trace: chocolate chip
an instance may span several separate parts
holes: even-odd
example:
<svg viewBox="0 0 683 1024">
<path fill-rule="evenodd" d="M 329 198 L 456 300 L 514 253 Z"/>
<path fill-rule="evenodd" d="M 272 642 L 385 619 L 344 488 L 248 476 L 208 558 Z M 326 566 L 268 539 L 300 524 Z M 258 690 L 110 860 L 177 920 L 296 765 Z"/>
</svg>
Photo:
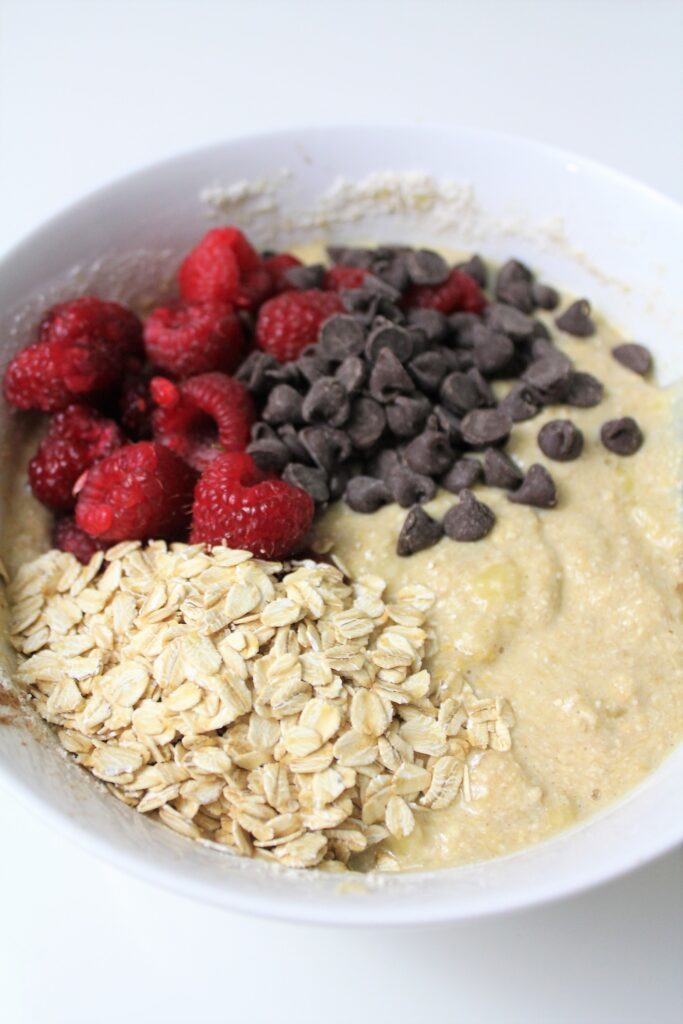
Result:
<svg viewBox="0 0 683 1024">
<path fill-rule="evenodd" d="M 570 420 L 562 419 L 558 419 L 547 422 L 541 429 L 538 435 L 538 444 L 541 450 L 547 457 L 557 461 L 570 461 L 579 457 L 583 448 L 583 436 L 581 432 Z"/>
<path fill-rule="evenodd" d="M 253 394 L 260 398 L 267 391 L 268 383 L 265 371 L 278 366 L 277 360 L 267 353 L 260 351 L 254 351 L 245 359 L 236 372 L 235 377 Z"/>
<path fill-rule="evenodd" d="M 372 267 L 372 273 L 382 281 L 388 284 L 399 291 L 405 290 L 409 283 L 409 276 L 405 261 L 405 254 L 400 252 L 392 255 L 380 256 L 373 260 Z"/>
<path fill-rule="evenodd" d="M 516 503 L 528 505 L 540 508 L 551 508 L 557 504 L 557 496 L 554 481 L 546 469 L 541 464 L 533 464 L 528 470 L 520 487 L 515 491 L 508 494 L 508 500 Z"/>
<path fill-rule="evenodd" d="M 634 343 L 625 343 L 612 348 L 612 354 L 615 359 L 625 367 L 640 375 L 645 375 L 650 371 L 652 364 L 652 358 L 648 349 L 640 344 Z"/>
<path fill-rule="evenodd" d="M 526 265 L 515 259 L 509 259 L 499 270 L 496 279 L 496 288 L 501 285 L 504 286 L 512 282 L 523 281 L 529 283 L 533 282 L 533 275 L 530 269 Z"/>
<path fill-rule="evenodd" d="M 405 461 L 409 468 L 415 472 L 431 476 L 440 476 L 448 470 L 453 463 L 455 456 L 445 433 L 432 430 L 426 430 L 415 438 L 406 448 L 404 454 Z"/>
<path fill-rule="evenodd" d="M 516 383 L 499 404 L 499 408 L 509 415 L 513 422 L 522 422 L 532 418 L 538 414 L 542 406 L 541 400 L 537 391 L 530 385 L 523 382 Z"/>
<path fill-rule="evenodd" d="M 463 415 L 479 405 L 479 392 L 476 384 L 465 372 L 456 371 L 449 374 L 442 383 L 439 394 L 442 404 L 449 410 L 459 416 Z"/>
<path fill-rule="evenodd" d="M 353 315 L 335 314 L 327 319 L 322 325 L 319 333 L 318 350 L 327 357 L 341 362 L 349 356 L 358 356 L 363 352 L 365 344 L 365 331 L 360 320 Z"/>
<path fill-rule="evenodd" d="M 456 371 L 464 371 L 468 370 L 473 366 L 474 362 L 473 350 L 458 348 L 454 349 L 443 346 L 435 346 L 433 350 L 442 358 L 447 368 L 447 372 Z"/>
<path fill-rule="evenodd" d="M 350 401 L 345 389 L 341 383 L 333 377 L 321 377 L 313 383 L 308 393 L 303 400 L 301 412 L 306 423 L 326 423 L 333 427 L 340 427 L 346 422 L 350 413 Z"/>
<path fill-rule="evenodd" d="M 468 444 L 479 447 L 498 444 L 504 442 L 508 437 L 512 428 L 512 422 L 509 416 L 498 408 L 492 409 L 476 409 L 467 413 L 461 423 L 461 430 L 463 438 Z"/>
<path fill-rule="evenodd" d="M 357 394 L 363 387 L 367 379 L 368 371 L 366 362 L 360 356 L 348 356 L 340 365 L 335 372 L 335 379 L 341 383 L 349 395 Z"/>
<path fill-rule="evenodd" d="M 295 289 L 302 290 L 317 289 L 321 288 L 324 280 L 325 272 L 325 267 L 321 264 L 309 264 L 311 265 L 297 266 L 293 267 L 287 270 L 284 275 L 287 283 Z"/>
<path fill-rule="evenodd" d="M 257 466 L 265 472 L 273 472 L 279 475 L 290 461 L 291 453 L 285 444 L 279 438 L 264 438 L 251 441 L 247 448 L 247 452 L 251 455 Z"/>
<path fill-rule="evenodd" d="M 472 277 L 482 288 L 486 287 L 488 279 L 488 273 L 487 268 L 483 260 L 478 254 L 474 254 L 470 259 L 465 262 L 458 264 L 457 268 Z"/>
<path fill-rule="evenodd" d="M 415 473 L 404 467 L 399 467 L 393 471 L 387 481 L 393 499 L 400 505 L 407 508 L 417 503 L 421 504 L 432 499 L 436 493 L 436 485 L 430 477 L 422 474 Z"/>
<path fill-rule="evenodd" d="M 629 456 L 638 451 L 643 442 L 643 434 L 637 422 L 632 417 L 624 417 L 619 419 L 610 420 L 603 424 L 600 433 L 601 441 L 607 449 L 621 456 Z"/>
<path fill-rule="evenodd" d="M 475 365 L 483 375 L 493 376 L 504 370 L 509 364 L 514 355 L 515 349 L 512 341 L 507 335 L 497 331 L 490 330 L 480 324 L 480 329 L 476 332 L 473 353 Z"/>
<path fill-rule="evenodd" d="M 543 321 L 532 317 L 532 344 L 535 339 L 551 341 L 551 336 L 550 331 Z"/>
<path fill-rule="evenodd" d="M 486 322 L 490 328 L 508 335 L 512 338 L 522 339 L 532 335 L 534 328 L 534 319 L 512 306 L 502 303 L 491 303 L 486 309 Z"/>
<path fill-rule="evenodd" d="M 538 360 L 543 358 L 556 356 L 560 351 L 553 342 L 548 337 L 535 336 L 531 339 L 530 350 L 532 360 Z"/>
<path fill-rule="evenodd" d="M 436 351 L 426 351 L 415 357 L 409 364 L 408 369 L 410 374 L 421 390 L 431 393 L 436 393 L 449 368 L 442 352 Z"/>
<path fill-rule="evenodd" d="M 278 435 L 275 429 L 262 421 L 258 421 L 251 426 L 250 435 L 251 440 L 278 439 Z"/>
<path fill-rule="evenodd" d="M 282 473 L 282 478 L 291 485 L 296 486 L 308 492 L 316 503 L 322 504 L 329 500 L 329 491 L 325 472 L 318 468 L 291 462 Z"/>
<path fill-rule="evenodd" d="M 519 486 L 523 479 L 523 473 L 507 454 L 497 449 L 489 448 L 485 451 L 484 460 L 484 482 L 489 486 L 511 490 Z"/>
<path fill-rule="evenodd" d="M 440 404 L 433 407 L 432 415 L 439 429 L 446 434 L 452 446 L 460 446 L 462 439 L 460 428 L 460 418 Z"/>
<path fill-rule="evenodd" d="M 602 383 L 589 373 L 577 371 L 570 373 L 564 400 L 569 406 L 584 408 L 594 407 L 602 401 L 604 390 Z"/>
<path fill-rule="evenodd" d="M 361 475 L 353 477 L 348 483 L 343 498 L 352 510 L 362 513 L 372 513 L 391 500 L 390 492 L 383 481 L 368 476 Z"/>
<path fill-rule="evenodd" d="M 430 250 L 415 250 L 407 253 L 405 257 L 405 265 L 412 284 L 419 285 L 436 286 L 442 284 L 449 276 L 449 267 L 445 260 L 437 253 Z"/>
<path fill-rule="evenodd" d="M 288 384 L 278 384 L 271 390 L 261 416 L 266 423 L 277 426 L 287 422 L 299 425 L 302 421 L 302 408 L 303 400 L 301 394 Z"/>
<path fill-rule="evenodd" d="M 398 537 L 396 551 L 399 556 L 409 556 L 432 546 L 438 542 L 443 535 L 443 529 L 440 523 L 427 514 L 420 506 L 416 505 L 410 509 Z"/>
<path fill-rule="evenodd" d="M 298 433 L 295 428 L 291 423 L 286 423 L 278 428 L 278 435 L 289 450 L 294 460 L 300 462 L 306 462 L 310 461 L 310 456 L 300 439 Z"/>
<path fill-rule="evenodd" d="M 437 310 L 415 308 L 408 311 L 408 323 L 419 328 L 424 331 L 429 341 L 439 343 L 446 341 L 450 335 L 451 329 L 448 318 Z"/>
<path fill-rule="evenodd" d="M 386 422 L 385 410 L 373 399 L 366 397 L 357 397 L 352 404 L 350 417 L 346 425 L 346 431 L 355 448 L 359 451 L 366 451 L 372 448 L 382 435 Z"/>
<path fill-rule="evenodd" d="M 323 353 L 316 344 L 309 346 L 303 350 L 296 361 L 296 364 L 300 372 L 310 385 L 321 377 L 329 375 L 333 365 L 331 360 L 325 357 Z"/>
<path fill-rule="evenodd" d="M 271 388 L 278 384 L 283 383 L 295 388 L 299 389 L 306 384 L 295 362 L 278 363 L 274 366 L 267 369 L 265 373 L 266 378 Z"/>
<path fill-rule="evenodd" d="M 476 314 L 465 312 L 458 312 L 451 315 L 448 319 L 450 327 L 455 334 L 458 345 L 472 348 L 471 331 L 482 322 Z"/>
<path fill-rule="evenodd" d="M 412 342 L 410 334 L 405 329 L 379 317 L 369 335 L 365 347 L 365 355 L 370 362 L 375 362 L 380 351 L 384 348 L 390 349 L 401 363 L 408 361 L 412 354 Z"/>
<path fill-rule="evenodd" d="M 372 264 L 374 256 L 374 251 L 370 249 L 356 248 L 337 246 L 329 246 L 326 251 L 333 263 L 353 267 L 357 267 L 363 269 L 369 268 Z"/>
<path fill-rule="evenodd" d="M 532 362 L 522 374 L 522 380 L 534 388 L 544 403 L 564 401 L 568 391 L 572 372 L 572 365 L 569 359 L 557 349 L 556 351 Z"/>
<path fill-rule="evenodd" d="M 384 404 L 391 402 L 400 394 L 410 394 L 415 391 L 415 385 L 399 360 L 391 350 L 385 347 L 380 349 L 377 359 L 370 375 L 370 392 L 375 399 Z"/>
<path fill-rule="evenodd" d="M 339 465 L 328 475 L 328 484 L 330 500 L 334 501 L 340 499 L 344 494 L 347 486 L 353 474 L 350 467 L 343 465 Z"/>
<path fill-rule="evenodd" d="M 337 463 L 346 459 L 351 455 L 351 442 L 349 436 L 345 433 L 327 425 L 308 426 L 299 432 L 299 438 L 316 465 L 330 475 L 337 467 Z"/>
<path fill-rule="evenodd" d="M 552 311 L 558 306 L 560 297 L 558 292 L 550 286 L 537 283 L 532 284 L 532 296 L 536 306 L 548 311 Z"/>
<path fill-rule="evenodd" d="M 456 461 L 452 467 L 440 482 L 442 487 L 451 492 L 457 494 L 464 490 L 472 487 L 482 479 L 483 473 L 482 464 L 476 459 L 464 457 Z"/>
<path fill-rule="evenodd" d="M 509 304 L 526 313 L 532 312 L 534 308 L 534 302 L 532 294 L 532 286 L 533 276 L 530 270 L 523 264 L 515 260 L 510 260 L 502 266 L 496 278 L 495 295 L 498 300 Z"/>
<path fill-rule="evenodd" d="M 395 473 L 404 468 L 403 463 L 397 451 L 390 449 L 383 449 L 372 459 L 369 465 L 369 469 L 371 474 L 388 484 Z"/>
<path fill-rule="evenodd" d="M 579 299 L 570 305 L 565 312 L 555 319 L 556 326 L 564 332 L 577 337 L 589 337 L 595 333 L 595 325 L 590 316 L 591 308 L 589 302 L 584 299 Z"/>
<path fill-rule="evenodd" d="M 484 538 L 492 529 L 495 522 L 494 512 L 486 505 L 476 499 L 470 490 L 465 489 L 460 492 L 460 501 L 447 512 L 443 521 L 443 528 L 448 537 L 459 542 L 474 542 Z"/>
<path fill-rule="evenodd" d="M 414 396 L 400 396 L 392 403 L 386 407 L 386 414 L 387 424 L 392 433 L 399 438 L 413 438 L 424 426 L 431 409 L 431 402 L 423 394 Z"/>
<path fill-rule="evenodd" d="M 467 370 L 467 376 L 474 384 L 477 390 L 478 398 L 478 405 L 481 407 L 491 407 L 496 404 L 495 397 L 490 386 L 481 373 L 475 366 Z"/>
</svg>

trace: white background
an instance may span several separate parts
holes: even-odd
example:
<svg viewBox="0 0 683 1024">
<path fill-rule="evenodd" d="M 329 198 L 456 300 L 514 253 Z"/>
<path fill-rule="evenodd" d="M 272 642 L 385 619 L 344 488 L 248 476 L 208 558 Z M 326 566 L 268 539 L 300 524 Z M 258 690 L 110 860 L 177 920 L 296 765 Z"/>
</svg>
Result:
<svg viewBox="0 0 683 1024">
<path fill-rule="evenodd" d="M 470 0 L 464 3 L 433 0 L 239 0 L 115 0 L 0 0 L 0 251 L 79 195 L 129 170 L 188 148 L 236 134 L 294 124 L 430 120 L 484 126 L 537 137 L 609 163 L 672 195 L 683 199 L 683 3 L 676 0 Z M 315 930 L 247 919 L 198 906 L 124 876 L 83 854 L 0 793 L 0 1018 L 8 1024 L 67 1024 L 208 1019 L 218 1022 L 422 1022 L 522 1024 L 680 1024 L 683 1013 L 683 868 L 680 854 L 673 854 L 629 877 L 565 903 L 495 920 L 438 929 L 374 932 Z"/>
</svg>

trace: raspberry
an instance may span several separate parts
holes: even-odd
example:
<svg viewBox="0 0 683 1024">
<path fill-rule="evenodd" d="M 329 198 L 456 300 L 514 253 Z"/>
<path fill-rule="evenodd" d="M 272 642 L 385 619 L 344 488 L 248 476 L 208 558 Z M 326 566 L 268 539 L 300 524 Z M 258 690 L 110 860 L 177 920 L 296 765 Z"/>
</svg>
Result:
<svg viewBox="0 0 683 1024">
<path fill-rule="evenodd" d="M 200 303 L 187 304 L 180 302 L 154 309 L 145 322 L 144 333 L 144 344 L 149 361 L 156 367 L 177 377 L 186 377 L 215 370 L 232 372 L 240 362 L 244 346 L 241 325 L 231 306 L 223 303 Z"/>
<path fill-rule="evenodd" d="M 178 274 L 181 297 L 190 302 L 215 301 L 233 301 L 238 294 L 241 276 L 260 267 L 260 258 L 243 234 L 236 227 L 223 227 L 210 230 L 182 261 Z"/>
<path fill-rule="evenodd" d="M 104 301 L 92 296 L 85 296 L 53 306 L 44 316 L 39 327 L 39 341 L 50 341 L 58 339 L 73 341 L 84 339 L 91 341 L 98 339 L 107 342 L 125 355 L 137 355 L 142 353 L 142 324 L 136 315 L 119 303 Z"/>
<path fill-rule="evenodd" d="M 256 418 L 255 408 L 250 394 L 242 384 L 224 374 L 215 372 L 196 376 L 178 384 L 162 378 L 153 378 L 151 386 L 152 397 L 158 408 L 154 411 L 152 420 L 155 439 L 174 451 L 199 471 L 223 451 L 244 450 L 250 439 L 250 429 Z"/>
<path fill-rule="evenodd" d="M 117 423 L 82 405 L 71 405 L 65 410 L 56 414 L 51 421 L 49 428 L 28 468 L 29 481 L 34 496 L 46 506 L 56 511 L 68 511 L 76 504 L 73 489 L 81 474 L 97 461 L 109 455 L 125 443 L 125 438 Z"/>
<path fill-rule="evenodd" d="M 263 266 L 270 274 L 272 279 L 274 291 L 278 294 L 292 289 L 288 282 L 285 275 L 287 271 L 295 267 L 302 266 L 301 260 L 288 253 L 277 253 L 266 258 L 263 262 Z"/>
<path fill-rule="evenodd" d="M 9 403 L 21 409 L 37 409 L 47 412 L 59 411 L 76 400 L 92 398 L 116 385 L 122 373 L 122 354 L 104 339 L 58 337 L 48 341 L 38 341 L 19 352 L 8 365 L 4 379 L 4 394 Z"/>
<path fill-rule="evenodd" d="M 336 291 L 340 291 L 343 289 L 355 289 L 361 287 L 368 272 L 362 268 L 347 266 L 340 264 L 328 269 L 325 274 L 324 284 L 325 290 Z"/>
<path fill-rule="evenodd" d="M 274 294 L 274 287 L 272 274 L 262 265 L 242 275 L 238 292 L 234 300 L 235 304 L 238 308 L 245 309 L 251 312 L 256 312 L 265 301 Z"/>
<path fill-rule="evenodd" d="M 309 345 L 317 341 L 319 329 L 322 323 L 332 315 L 343 310 L 342 302 L 336 293 L 316 290 L 286 292 L 267 301 L 260 309 L 256 326 L 256 340 L 258 345 L 281 362 L 293 360 Z"/>
<path fill-rule="evenodd" d="M 86 533 L 77 526 L 73 517 L 67 516 L 56 521 L 52 531 L 52 546 L 72 554 L 83 564 L 87 564 L 95 553 L 108 547 L 107 542 L 97 540 Z"/>
<path fill-rule="evenodd" d="M 450 314 L 457 311 L 480 313 L 486 305 L 486 301 L 477 282 L 467 274 L 455 268 L 443 284 L 436 286 L 414 286 L 405 294 L 403 304 L 407 307 L 415 307 L 435 309 L 445 314 Z"/>
<path fill-rule="evenodd" d="M 291 554 L 299 548 L 310 527 L 314 512 L 313 500 L 308 493 L 281 480 L 269 477 L 259 471 L 251 457 L 245 453 L 227 453 L 214 460 L 204 471 L 195 489 L 191 537 L 191 543 L 224 544 L 249 551 L 261 557 L 278 559 Z"/>
<path fill-rule="evenodd" d="M 152 437 L 152 420 L 153 403 L 150 392 L 150 378 L 141 362 L 130 360 L 131 364 L 125 372 L 118 401 L 118 417 L 124 430 L 129 437 L 135 440 L 146 440 Z"/>
<path fill-rule="evenodd" d="M 76 509 L 76 525 L 89 535 L 103 541 L 156 538 L 169 540 L 181 538 L 187 529 L 196 474 L 183 460 L 162 445 L 152 442 L 141 442 L 121 448 L 88 470 L 80 487 Z"/>
</svg>

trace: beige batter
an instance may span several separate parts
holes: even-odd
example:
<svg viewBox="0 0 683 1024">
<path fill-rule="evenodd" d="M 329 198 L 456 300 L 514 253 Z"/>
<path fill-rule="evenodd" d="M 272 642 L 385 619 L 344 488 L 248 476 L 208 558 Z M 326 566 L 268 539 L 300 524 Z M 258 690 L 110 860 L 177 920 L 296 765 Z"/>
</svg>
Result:
<svg viewBox="0 0 683 1024">
<path fill-rule="evenodd" d="M 406 512 L 395 504 L 364 517 L 338 502 L 317 523 L 317 540 L 333 539 L 335 552 L 354 575 L 370 569 L 395 586 L 419 581 L 439 594 L 432 620 L 440 646 L 430 668 L 441 676 L 455 672 L 457 681 L 470 680 L 480 696 L 507 697 L 515 712 L 512 753 L 483 752 L 470 763 L 471 800 L 460 799 L 446 811 L 417 812 L 417 829 L 407 840 L 390 842 L 399 867 L 406 869 L 451 865 L 508 853 L 585 818 L 620 796 L 657 766 L 683 737 L 683 621 L 679 587 L 683 572 L 683 540 L 679 504 L 679 440 L 674 434 L 672 395 L 620 366 L 609 353 L 620 338 L 600 321 L 598 335 L 583 342 L 550 329 L 578 368 L 593 373 L 605 384 L 605 400 L 594 410 L 554 407 L 531 421 L 516 425 L 508 449 L 523 469 L 536 461 L 546 465 L 557 482 L 559 507 L 545 512 L 509 503 L 502 491 L 478 486 L 477 495 L 494 509 L 498 523 L 485 541 L 463 545 L 444 537 L 438 545 L 404 560 L 395 555 L 396 540 Z M 4 549 L 11 570 L 47 546 L 47 518 L 26 491 L 25 475 L 12 490 Z M 545 421 L 564 416 L 572 419 L 585 435 L 584 454 L 570 463 L 551 462 L 542 455 L 535 439 Z M 624 459 L 610 453 L 598 442 L 599 427 L 606 419 L 633 414 L 645 434 L 645 444 L 636 455 Z M 425 509 L 439 518 L 458 498 L 442 491 Z M 308 247 L 306 260 L 319 258 L 320 252 Z"/>
</svg>

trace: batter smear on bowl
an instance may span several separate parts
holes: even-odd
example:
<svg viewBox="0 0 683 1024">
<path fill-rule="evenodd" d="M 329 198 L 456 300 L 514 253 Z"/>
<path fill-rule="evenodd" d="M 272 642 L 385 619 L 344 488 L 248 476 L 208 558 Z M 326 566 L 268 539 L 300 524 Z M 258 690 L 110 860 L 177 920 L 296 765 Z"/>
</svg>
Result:
<svg viewBox="0 0 683 1024">
<path fill-rule="evenodd" d="M 72 757 L 126 803 L 190 838 L 294 867 L 395 870 L 446 866 L 508 853 L 595 813 L 652 771 L 683 736 L 683 629 L 679 590 L 683 552 L 672 395 L 651 381 L 651 355 L 643 345 L 620 338 L 582 299 L 566 299 L 515 259 L 492 271 L 482 259 L 402 246 L 258 253 L 235 227 L 210 230 L 180 264 L 178 299 L 145 317 L 88 295 L 47 311 L 34 342 L 11 361 L 4 380 L 9 403 L 53 415 L 38 445 L 28 436 L 29 466 L 19 465 L 11 512 L 17 542 L 8 546 L 16 679 Z M 53 548 L 36 502 L 50 510 Z"/>
</svg>

